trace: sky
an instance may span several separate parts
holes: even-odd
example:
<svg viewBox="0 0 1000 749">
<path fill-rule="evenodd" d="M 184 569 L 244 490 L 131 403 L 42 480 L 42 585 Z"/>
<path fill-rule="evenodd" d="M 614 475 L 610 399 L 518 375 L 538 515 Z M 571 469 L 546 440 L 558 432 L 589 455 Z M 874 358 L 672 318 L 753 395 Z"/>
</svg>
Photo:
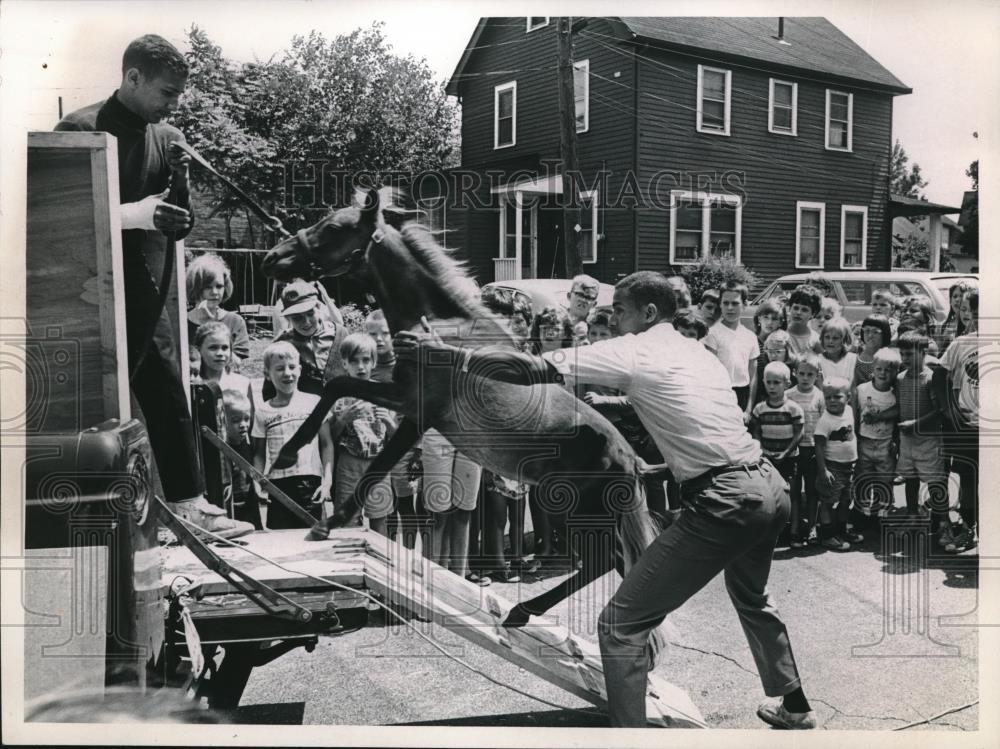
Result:
<svg viewBox="0 0 1000 749">
<path fill-rule="evenodd" d="M 895 98 L 893 131 L 929 183 L 925 193 L 930 200 L 960 206 L 962 192 L 971 186 L 964 169 L 987 148 L 997 150 L 1000 78 L 1000 0 L 888 0 L 811 0 L 737 3 L 732 0 L 673 1 L 669 3 L 483 3 L 436 0 L 432 2 L 293 0 L 140 1 L 110 0 L 7 0 L 0 7 L 4 63 L 15 61 L 26 76 L 24 110 L 19 113 L 28 129 L 50 129 L 58 117 L 58 96 L 67 112 L 107 96 L 118 84 L 120 56 L 128 41 L 144 33 L 157 32 L 183 48 L 186 29 L 196 22 L 232 60 L 265 59 L 288 46 L 292 36 L 315 29 L 330 37 L 382 20 L 386 38 L 398 53 L 423 58 L 442 81 L 450 76 L 480 16 L 544 10 L 557 14 L 606 15 L 611 11 L 642 15 L 823 15 L 915 91 Z"/>
</svg>

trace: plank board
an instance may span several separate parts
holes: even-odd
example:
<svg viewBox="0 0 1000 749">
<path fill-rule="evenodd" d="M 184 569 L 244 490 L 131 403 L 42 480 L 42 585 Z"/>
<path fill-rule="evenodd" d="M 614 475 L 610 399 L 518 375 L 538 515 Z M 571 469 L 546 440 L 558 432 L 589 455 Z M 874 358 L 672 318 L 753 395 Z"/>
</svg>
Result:
<svg viewBox="0 0 1000 749">
<path fill-rule="evenodd" d="M 25 346 L 27 431 L 33 433 L 80 431 L 110 418 L 130 419 L 125 353 L 126 348 L 123 309 L 115 302 L 124 298 L 115 139 L 106 133 L 29 133 L 27 167 L 26 300 L 28 335 Z"/>
<path fill-rule="evenodd" d="M 281 563 L 289 569 L 279 569 L 237 548 L 212 546 L 223 559 L 272 587 L 287 590 L 297 586 L 314 587 L 320 583 L 300 573 L 307 573 L 346 585 L 361 586 L 391 603 L 425 619 L 432 619 L 448 630 L 596 706 L 607 706 L 601 657 L 597 645 L 544 617 L 534 617 L 526 627 L 508 630 L 499 624 L 513 604 L 498 594 L 471 583 L 406 548 L 366 529 L 336 529 L 325 542 L 305 542 L 303 529 L 258 532 L 242 538 L 250 550 Z M 647 693 L 647 717 L 650 724 L 665 727 L 706 727 L 701 713 L 684 690 L 654 674 L 649 677 Z M 205 569 L 185 547 L 165 548 L 163 584 L 166 589 L 179 574 L 201 582 L 207 594 L 233 591 L 221 577 Z"/>
</svg>

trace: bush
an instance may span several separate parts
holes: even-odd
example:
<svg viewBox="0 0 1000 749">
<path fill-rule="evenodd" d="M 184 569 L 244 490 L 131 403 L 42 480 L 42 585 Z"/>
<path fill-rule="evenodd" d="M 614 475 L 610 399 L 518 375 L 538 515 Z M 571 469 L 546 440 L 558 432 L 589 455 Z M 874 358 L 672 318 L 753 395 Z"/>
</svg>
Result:
<svg viewBox="0 0 1000 749">
<path fill-rule="evenodd" d="M 704 290 L 720 288 L 724 283 L 730 280 L 745 284 L 752 291 L 759 283 L 758 277 L 754 271 L 729 257 L 718 257 L 712 256 L 702 260 L 695 265 L 685 266 L 679 273 L 685 280 L 691 292 L 693 303 L 697 305 Z"/>
</svg>

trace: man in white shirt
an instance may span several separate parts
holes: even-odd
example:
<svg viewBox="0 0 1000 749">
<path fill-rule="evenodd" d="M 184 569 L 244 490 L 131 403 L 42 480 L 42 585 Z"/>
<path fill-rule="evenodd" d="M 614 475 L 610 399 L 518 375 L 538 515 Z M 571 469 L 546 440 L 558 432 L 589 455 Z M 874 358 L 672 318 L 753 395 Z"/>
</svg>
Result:
<svg viewBox="0 0 1000 749">
<path fill-rule="evenodd" d="M 451 350 L 456 366 L 489 374 L 490 378 L 526 385 L 548 382 L 600 384 L 624 390 L 682 488 L 683 510 L 676 521 L 655 540 L 629 572 L 598 620 L 611 726 L 646 726 L 645 695 L 648 665 L 646 646 L 650 631 L 721 572 L 748 639 L 768 699 L 757 710 L 763 720 L 783 728 L 814 728 L 817 721 L 802 691 L 789 639 L 766 587 L 775 540 L 790 511 L 787 485 L 744 427 L 742 415 L 725 368 L 700 342 L 680 336 L 669 323 L 675 311 L 674 295 L 663 274 L 644 270 L 624 278 L 615 287 L 612 327 L 621 335 L 584 347 L 554 351 L 541 358 L 508 351 L 456 351 L 424 334 L 398 333 L 395 344 L 397 356 L 418 360 L 420 347 Z"/>
<path fill-rule="evenodd" d="M 716 355 L 729 372 L 732 386 L 744 415 L 744 421 L 748 423 L 753 404 L 753 397 L 757 383 L 757 360 L 760 354 L 759 344 L 756 335 L 741 323 L 740 319 L 747 300 L 748 292 L 746 285 L 729 280 L 719 291 L 722 314 L 719 324 L 712 326 L 703 342 L 706 348 Z"/>
</svg>

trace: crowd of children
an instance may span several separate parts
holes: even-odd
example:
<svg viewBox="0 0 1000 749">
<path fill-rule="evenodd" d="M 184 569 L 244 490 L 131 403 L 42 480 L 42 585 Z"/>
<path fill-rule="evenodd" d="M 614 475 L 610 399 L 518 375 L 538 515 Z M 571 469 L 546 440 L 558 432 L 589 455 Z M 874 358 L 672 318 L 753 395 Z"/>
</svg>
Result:
<svg viewBox="0 0 1000 749">
<path fill-rule="evenodd" d="M 905 514 L 929 516 L 935 543 L 946 552 L 960 552 L 975 547 L 978 496 L 975 437 L 978 420 L 978 370 L 976 356 L 977 288 L 961 280 L 950 289 L 948 317 L 938 330 L 932 300 L 918 295 L 899 300 L 886 288 L 873 291 L 871 314 L 853 326 L 843 317 L 839 303 L 808 283 L 793 290 L 782 305 L 770 299 L 754 312 L 754 337 L 747 328 L 734 327 L 744 312 L 746 288 L 733 282 L 704 294 L 698 312 L 678 311 L 673 323 L 684 335 L 693 330 L 696 316 L 709 328 L 704 341 L 730 372 L 740 407 L 745 407 L 745 382 L 756 383 L 749 412 L 749 428 L 791 486 L 792 508 L 788 537 L 791 548 L 800 548 L 812 541 L 830 550 L 847 551 L 865 538 L 850 520 L 866 518 L 869 526 L 894 510 L 893 486 L 904 484 Z M 949 472 L 959 478 L 957 515 L 949 505 Z M 964 410 L 958 406 L 962 391 L 968 396 Z M 922 485 L 927 499 L 920 505 Z"/>
<path fill-rule="evenodd" d="M 813 544 L 843 552 L 864 540 L 860 519 L 876 520 L 893 510 L 893 485 L 903 482 L 906 514 L 928 514 L 937 543 L 946 551 L 959 552 L 976 546 L 976 436 L 978 432 L 977 289 L 961 281 L 950 290 L 951 311 L 938 329 L 929 299 L 896 299 L 886 288 L 873 292 L 871 314 L 853 326 L 843 317 L 838 303 L 807 283 L 793 290 L 783 304 L 770 299 L 755 310 L 752 331 L 742 323 L 749 289 L 734 281 L 703 292 L 696 307 L 682 278 L 670 278 L 678 306 L 672 325 L 683 335 L 703 341 L 728 370 L 749 429 L 790 486 L 792 509 L 787 536 L 791 549 Z M 310 414 L 325 383 L 337 375 L 380 381 L 390 381 L 395 360 L 388 323 L 378 309 L 368 315 L 361 331 L 349 332 L 341 314 L 319 285 L 295 280 L 282 289 L 281 314 L 287 325 L 264 350 L 262 373 L 245 371 L 249 349 L 246 326 L 237 313 L 221 309 L 233 290 L 229 269 L 218 256 L 207 253 L 189 264 L 188 279 L 191 377 L 220 387 L 227 420 L 226 441 L 266 474 L 281 447 Z M 535 502 L 528 485 L 482 470 L 432 431 L 394 469 L 391 476 L 366 494 L 362 513 L 371 529 L 415 548 L 419 537 L 425 554 L 471 580 L 515 582 L 550 559 L 567 559 L 565 518 L 549 514 Z M 338 399 L 315 440 L 301 450 L 294 467 L 268 473 L 272 482 L 317 519 L 342 505 L 398 425 L 399 415 L 361 399 Z M 504 321 L 517 347 L 537 353 L 590 343 L 615 335 L 611 309 L 596 307 L 598 283 L 587 276 L 575 278 L 565 303 L 532 313 L 528 300 L 487 292 L 484 306 Z M 232 494 L 236 516 L 262 529 L 294 528 L 302 524 L 246 474 L 233 470 Z M 663 462 L 623 394 L 581 384 L 576 395 L 608 416 L 648 464 Z M 668 477 L 647 481 L 650 510 L 661 513 L 677 509 L 678 486 Z M 958 515 L 949 507 L 948 473 L 959 477 Z M 534 547 L 525 545 L 526 508 L 534 529 Z"/>
</svg>

